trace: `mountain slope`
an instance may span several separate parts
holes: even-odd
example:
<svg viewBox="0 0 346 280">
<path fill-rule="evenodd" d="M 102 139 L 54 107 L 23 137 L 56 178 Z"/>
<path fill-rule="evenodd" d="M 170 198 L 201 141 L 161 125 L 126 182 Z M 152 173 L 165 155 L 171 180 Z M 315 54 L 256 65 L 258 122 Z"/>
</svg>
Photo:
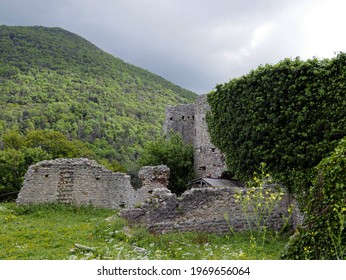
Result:
<svg viewBox="0 0 346 280">
<path fill-rule="evenodd" d="M 160 134 L 164 115 L 164 110 L 167 105 L 192 102 L 197 96 L 193 93 L 183 89 L 150 72 L 127 63 L 106 53 L 79 36 L 59 28 L 33 27 L 16 27 L 0 26 L 0 136 L 5 130 L 14 128 L 24 133 L 29 130 L 36 129 L 50 129 L 59 131 L 71 138 L 91 143 L 93 149 L 98 156 L 110 159 L 115 159 L 125 165 L 129 165 L 136 160 L 144 143 L 154 138 Z"/>
</svg>

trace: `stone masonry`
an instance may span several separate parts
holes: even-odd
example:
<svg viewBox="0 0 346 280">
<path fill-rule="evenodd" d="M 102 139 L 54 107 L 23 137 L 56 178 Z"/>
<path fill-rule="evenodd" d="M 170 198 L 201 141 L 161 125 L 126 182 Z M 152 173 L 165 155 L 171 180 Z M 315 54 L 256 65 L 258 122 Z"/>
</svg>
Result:
<svg viewBox="0 0 346 280">
<path fill-rule="evenodd" d="M 18 205 L 27 204 L 52 203 L 69 203 L 77 206 L 84 205 L 91 205 L 95 207 L 108 208 L 114 209 L 131 207 L 139 204 L 145 201 L 154 188 L 158 187 L 158 184 L 148 184 L 144 183 L 143 187 L 137 190 L 132 187 L 130 181 L 130 176 L 122 173 L 115 173 L 98 164 L 94 161 L 86 159 L 57 159 L 55 160 L 43 161 L 29 167 L 24 180 L 24 184 L 20 192 L 16 201 Z M 140 171 L 143 182 L 155 181 L 153 177 L 159 169 L 161 173 L 159 180 L 162 184 L 168 183 L 169 169 L 165 166 L 157 167 L 143 167 Z"/>
<path fill-rule="evenodd" d="M 236 199 L 235 195 L 246 191 L 245 187 L 212 187 L 194 188 L 184 193 L 179 198 L 167 188 L 170 171 L 166 165 L 142 167 L 139 173 L 142 183 L 142 187 L 136 191 L 131 185 L 129 176 L 122 173 L 115 173 L 98 164 L 94 161 L 86 159 L 56 159 L 58 160 L 43 161 L 31 166 L 25 176 L 24 184 L 17 199 L 17 204 L 66 203 L 78 206 L 83 205 L 91 205 L 95 207 L 116 209 L 120 209 L 120 215 L 131 222 L 140 223 L 146 226 L 150 231 L 160 233 L 172 231 L 198 231 L 224 234 L 229 232 L 230 226 L 235 230 L 242 230 L 247 228 L 247 220 L 243 213 L 241 204 Z M 268 222 L 268 226 L 274 229 L 280 228 L 287 213 L 288 206 L 292 203 L 287 193 L 279 204 L 278 204 Z M 299 222 L 295 213 L 290 222 L 293 227 Z"/>
<path fill-rule="evenodd" d="M 125 209 L 121 210 L 120 215 L 131 222 L 143 224 L 153 233 L 163 233 L 175 231 L 186 231 L 205 232 L 221 234 L 225 234 L 229 233 L 231 228 L 235 231 L 239 231 L 248 229 L 248 220 L 254 226 L 253 220 L 254 216 L 250 211 L 246 217 L 244 214 L 241 203 L 237 201 L 236 194 L 245 193 L 245 188 L 233 187 L 209 187 L 192 189 L 183 193 L 181 197 L 178 197 L 167 189 L 163 188 L 155 189 L 145 202 L 139 207 L 131 209 Z M 294 228 L 300 223 L 299 218 L 299 212 L 291 200 L 288 194 L 285 193 L 282 200 L 276 205 L 267 223 L 268 227 L 274 230 L 280 230 L 285 220 L 288 216 L 288 206 L 293 207 L 293 214 L 287 225 Z"/>
<path fill-rule="evenodd" d="M 165 113 L 165 120 L 163 126 L 163 131 L 165 135 L 168 135 L 170 131 L 177 132 L 175 133 L 180 133 L 185 143 L 188 144 L 194 145 L 196 132 L 195 125 L 195 104 L 184 104 L 176 106 L 167 106 Z"/>
<path fill-rule="evenodd" d="M 165 165 L 161 165 L 157 166 L 150 166 L 142 167 L 139 172 L 138 175 L 141 180 L 142 184 L 142 188 L 151 189 L 161 188 L 165 188 L 168 186 L 168 182 L 170 174 L 170 169 Z"/>
<path fill-rule="evenodd" d="M 163 127 L 164 134 L 168 134 L 171 130 L 181 134 L 186 144 L 192 144 L 194 148 L 194 170 L 197 178 L 203 177 L 220 178 L 227 169 L 224 156 L 211 142 L 208 130 L 208 126 L 206 120 L 206 114 L 210 109 L 207 99 L 207 95 L 203 95 L 198 97 L 195 103 L 186 105 L 170 106 L 166 107 L 166 116 Z"/>
</svg>

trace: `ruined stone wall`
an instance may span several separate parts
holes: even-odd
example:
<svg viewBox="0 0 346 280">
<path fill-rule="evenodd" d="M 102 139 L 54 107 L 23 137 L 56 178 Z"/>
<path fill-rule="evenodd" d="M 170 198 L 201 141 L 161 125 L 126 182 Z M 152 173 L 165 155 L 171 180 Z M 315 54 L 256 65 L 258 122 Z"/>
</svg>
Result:
<svg viewBox="0 0 346 280">
<path fill-rule="evenodd" d="M 94 161 L 86 159 L 55 159 L 57 160 L 44 161 L 40 162 L 35 165 L 30 166 L 25 176 L 24 184 L 17 198 L 17 204 L 28 204 L 51 203 L 69 203 L 77 206 L 82 205 L 91 205 L 95 207 L 108 208 L 118 208 L 131 207 L 139 204 L 146 200 L 152 187 L 156 187 L 159 185 L 145 186 L 137 190 L 133 189 L 130 182 L 130 176 L 122 173 L 115 173 L 98 164 Z M 149 174 L 154 175 L 151 171 L 146 173 L 145 170 L 156 170 L 157 168 L 146 167 L 142 169 L 142 174 Z M 165 179 L 161 176 L 161 183 L 165 184 Z M 158 168 L 164 171 L 164 165 Z M 166 181 L 168 182 L 169 172 L 168 172 Z M 145 180 L 145 175 L 143 175 L 143 179 Z"/>
<path fill-rule="evenodd" d="M 237 201 L 235 195 L 245 190 L 237 187 L 230 188 L 222 187 L 224 188 L 211 187 L 205 188 L 192 189 L 186 192 L 180 197 L 178 197 L 167 189 L 162 188 L 153 190 L 152 194 L 140 208 L 132 209 L 123 209 L 120 214 L 123 217 L 132 222 L 144 224 L 151 232 L 160 233 L 175 231 L 193 231 L 226 234 L 230 232 L 230 226 L 235 231 L 239 231 L 248 229 L 247 217 L 250 221 L 252 215 L 245 217 L 242 209 L 242 205 Z M 291 202 L 288 194 L 285 194 L 282 200 L 275 208 L 267 224 L 269 228 L 276 230 L 281 228 L 288 213 L 287 209 Z M 298 211 L 292 211 L 294 212 L 289 224 L 294 228 L 297 224 L 297 219 Z"/>
<path fill-rule="evenodd" d="M 141 168 L 138 174 L 138 175 L 141 180 L 142 184 L 142 188 L 151 189 L 161 188 L 165 188 L 169 185 L 168 184 L 170 173 L 170 169 L 165 165 L 161 165 L 157 166 L 146 166 Z"/>
<path fill-rule="evenodd" d="M 223 172 L 227 170 L 224 157 L 220 151 L 211 143 L 206 120 L 206 114 L 210 109 L 207 99 L 207 95 L 203 95 L 198 97 L 195 103 L 186 105 L 170 106 L 166 107 L 166 116 L 163 128 L 165 134 L 172 130 L 181 134 L 185 142 L 185 143 L 192 144 L 194 148 L 194 170 L 197 178 L 202 177 L 220 178 Z"/>
<path fill-rule="evenodd" d="M 130 177 L 122 173 L 115 173 L 108 170 L 94 161 L 86 159 L 59 159 L 48 161 L 43 161 L 30 167 L 26 174 L 24 183 L 17 200 L 17 204 L 62 203 L 69 203 L 77 206 L 84 205 L 91 205 L 96 207 L 116 209 L 121 208 L 121 215 L 130 221 L 146 225 L 150 231 L 160 233 L 172 231 L 197 231 L 224 234 L 229 232 L 230 226 L 235 230 L 242 230 L 247 228 L 247 221 L 242 210 L 242 206 L 236 199 L 235 195 L 246 190 L 241 187 L 218 187 L 198 188 L 187 191 L 179 198 L 167 188 L 170 170 L 166 165 L 142 167 L 139 173 L 143 187 L 137 190 L 133 189 L 130 183 Z M 268 226 L 274 229 L 280 228 L 283 222 L 283 218 L 287 213 L 287 208 L 290 202 L 289 196 L 286 194 L 278 206 L 274 209 L 273 214 L 269 220 Z M 299 216 L 293 214 L 292 225 L 299 223 Z"/>
<path fill-rule="evenodd" d="M 129 203 L 129 208 L 137 207 L 147 200 L 151 195 L 154 189 L 163 188 L 167 189 L 169 180 L 170 173 L 170 169 L 165 165 L 161 165 L 157 166 L 144 166 L 139 169 L 138 175 L 141 181 L 142 185 L 140 189 L 137 189 L 135 199 L 127 199 L 133 203 Z"/>
<path fill-rule="evenodd" d="M 207 95 L 203 95 L 198 97 L 195 104 L 195 122 L 196 132 L 194 144 L 194 165 L 195 173 L 197 178 L 204 177 L 217 178 L 221 178 L 222 173 L 227 170 L 224 157 L 220 150 L 215 147 L 211 142 L 210 136 L 208 130 L 208 126 L 206 120 L 206 113 L 211 109 L 207 101 Z"/>
<path fill-rule="evenodd" d="M 167 106 L 165 112 L 166 117 L 163 126 L 163 132 L 167 135 L 172 129 L 172 131 L 180 133 L 185 143 L 194 145 L 195 135 L 195 108 L 194 104 L 182 104 L 184 105 L 172 106 Z"/>
</svg>

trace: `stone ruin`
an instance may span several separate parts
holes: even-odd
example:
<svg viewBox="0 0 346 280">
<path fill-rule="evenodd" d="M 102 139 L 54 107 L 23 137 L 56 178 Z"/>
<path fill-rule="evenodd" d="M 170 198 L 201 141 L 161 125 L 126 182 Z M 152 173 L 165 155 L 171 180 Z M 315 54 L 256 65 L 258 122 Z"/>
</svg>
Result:
<svg viewBox="0 0 346 280">
<path fill-rule="evenodd" d="M 241 203 L 237 201 L 236 194 L 245 193 L 245 188 L 233 187 L 216 187 L 194 188 L 185 192 L 179 197 L 172 193 L 166 188 L 156 188 L 147 199 L 140 207 L 120 210 L 120 215 L 132 223 L 145 225 L 151 233 L 165 233 L 175 231 L 181 231 L 204 232 L 222 234 L 228 234 L 231 230 L 240 231 L 248 229 L 249 220 L 253 229 L 255 227 L 254 216 L 250 211 L 246 217 L 244 214 Z M 276 205 L 266 224 L 271 229 L 278 231 L 283 227 L 286 220 L 288 228 L 295 228 L 303 221 L 296 203 L 294 203 L 288 193 L 284 193 L 282 200 Z M 288 208 L 292 209 L 292 216 L 289 216 Z M 272 189 L 270 192 L 276 190 Z"/>
<path fill-rule="evenodd" d="M 158 188 L 167 188 L 170 174 L 170 169 L 165 165 L 160 165 L 158 166 L 152 166 L 142 167 L 139 171 L 138 175 L 142 183 L 142 189 L 152 190 Z"/>
<path fill-rule="evenodd" d="M 193 188 L 178 197 L 167 188 L 170 171 L 165 165 L 144 167 L 140 170 L 139 175 L 142 181 L 142 187 L 136 191 L 131 185 L 129 176 L 122 173 L 115 173 L 98 164 L 94 161 L 86 159 L 56 159 L 58 160 L 43 161 L 31 166 L 25 176 L 24 184 L 18 196 L 17 205 L 44 203 L 69 203 L 77 206 L 84 205 L 90 205 L 103 208 L 120 209 L 119 214 L 131 222 L 143 224 L 152 232 L 161 233 L 173 231 L 199 231 L 225 234 L 230 231 L 230 226 L 235 230 L 242 230 L 247 228 L 246 218 L 243 214 L 240 203 L 236 201 L 235 194 L 246 191 L 243 187 L 213 187 Z M 284 198 L 274 210 L 268 222 L 269 226 L 274 229 L 280 228 L 287 213 L 288 207 L 292 204 L 289 195 L 285 194 Z M 299 211 L 294 211 L 289 223 L 295 227 L 299 221 Z"/>
<path fill-rule="evenodd" d="M 103 208 L 120 209 L 119 214 L 130 222 L 143 224 L 152 232 L 161 233 L 173 231 L 197 231 L 227 234 L 231 230 L 244 230 L 248 227 L 247 217 L 243 215 L 242 205 L 236 200 L 236 194 L 247 192 L 243 185 L 223 186 L 204 186 L 199 187 L 195 186 L 178 197 L 167 188 L 170 172 L 169 168 L 163 165 L 157 166 L 142 167 L 138 175 L 142 182 L 142 188 L 134 189 L 131 185 L 131 178 L 126 174 L 113 172 L 91 160 L 85 159 L 56 159 L 58 160 L 43 161 L 29 167 L 25 177 L 24 184 L 18 196 L 17 204 L 54 203 L 69 203 L 77 206 L 86 205 Z M 227 169 L 224 156 L 211 142 L 205 117 L 209 109 L 206 95 L 198 97 L 194 104 L 171 106 L 166 107 L 166 118 L 164 124 L 164 130 L 166 134 L 172 130 L 181 134 L 185 142 L 194 146 L 194 170 L 197 178 L 220 178 Z M 267 224 L 271 228 L 275 230 L 279 229 L 288 214 L 289 207 L 293 207 L 292 216 L 289 221 L 290 226 L 295 227 L 302 222 L 302 217 L 296 204 L 286 192 L 283 198 L 274 210 Z"/>
<path fill-rule="evenodd" d="M 69 203 L 77 206 L 84 205 L 90 205 L 96 207 L 116 209 L 132 207 L 145 201 L 152 189 L 162 186 L 160 184 L 167 186 L 169 174 L 169 169 L 165 166 L 150 167 L 142 168 L 140 172 L 143 183 L 143 187 L 136 191 L 131 185 L 131 179 L 129 175 L 122 173 L 115 173 L 96 163 L 95 161 L 86 159 L 57 159 L 43 161 L 29 167 L 24 179 L 24 183 L 16 201 L 18 205 L 27 204 L 50 203 Z M 157 172 L 161 174 L 161 177 L 156 176 Z M 167 179 L 161 178 L 163 176 Z"/>
<path fill-rule="evenodd" d="M 163 130 L 166 135 L 171 131 L 181 134 L 182 137 L 185 143 L 193 145 L 194 149 L 194 170 L 197 178 L 205 177 L 214 178 L 221 178 L 223 174 L 227 169 L 224 156 L 219 149 L 214 146 L 211 142 L 206 119 L 206 114 L 211 109 L 207 101 L 207 95 L 200 95 L 194 104 L 186 104 L 174 106 L 166 106 L 165 119 L 163 126 Z"/>
</svg>

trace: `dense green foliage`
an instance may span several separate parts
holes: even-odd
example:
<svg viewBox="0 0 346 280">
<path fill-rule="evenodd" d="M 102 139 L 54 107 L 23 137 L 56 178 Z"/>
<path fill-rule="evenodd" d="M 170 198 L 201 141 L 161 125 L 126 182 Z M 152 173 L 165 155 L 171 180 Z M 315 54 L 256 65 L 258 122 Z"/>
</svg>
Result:
<svg viewBox="0 0 346 280">
<path fill-rule="evenodd" d="M 30 130 L 26 135 L 22 134 L 17 131 L 6 131 L 2 136 L 0 140 L 0 200 L 6 200 L 16 196 L 22 185 L 24 175 L 30 165 L 46 159 L 83 157 L 94 158 L 95 156 L 85 143 L 75 139 L 74 140 L 70 140 L 60 132 L 49 130 Z M 105 164 L 111 165 L 110 161 Z"/>
<path fill-rule="evenodd" d="M 127 260 L 140 259 L 188 260 L 255 259 L 257 254 L 248 243 L 249 236 L 245 233 L 228 236 L 224 236 L 202 233 L 173 233 L 158 235 L 149 234 L 143 227 L 129 227 L 125 221 L 116 216 L 116 212 L 112 210 L 83 207 L 77 208 L 69 205 L 57 204 L 22 206 L 18 207 L 13 203 L 0 203 L 0 260 L 39 260 L 86 259 L 123 259 Z M 280 253 L 288 238 L 283 238 L 265 247 L 264 259 L 279 259 Z"/>
<path fill-rule="evenodd" d="M 32 130 L 52 130 L 59 131 L 70 139 L 77 139 L 91 144 L 91 148 L 98 157 L 119 162 L 127 168 L 131 168 L 138 157 L 145 142 L 155 139 L 161 133 L 165 106 L 192 102 L 196 95 L 173 84 L 145 70 L 126 63 L 104 52 L 82 38 L 60 28 L 30 27 L 16 27 L 0 26 L 0 136 L 9 129 L 15 129 L 22 133 Z"/>
<path fill-rule="evenodd" d="M 140 160 L 141 165 L 158 165 L 162 164 L 167 165 L 170 169 L 170 176 L 168 188 L 173 192 L 179 195 L 187 189 L 187 183 L 194 178 L 194 171 L 193 166 L 194 160 L 193 149 L 192 145 L 185 144 L 180 134 L 173 134 L 167 139 L 164 137 L 159 138 L 158 140 L 149 142 L 145 145 L 143 153 Z"/>
<path fill-rule="evenodd" d="M 335 58 L 322 60 L 314 59 L 303 61 L 299 59 L 286 59 L 275 65 L 269 65 L 261 66 L 246 75 L 217 86 L 215 91 L 209 94 L 208 98 L 211 108 L 208 120 L 212 140 L 226 155 L 228 167 L 232 173 L 243 179 L 248 179 L 261 162 L 266 162 L 269 170 L 274 177 L 296 191 L 306 189 L 314 167 L 333 150 L 342 137 L 346 135 L 346 53 L 339 53 Z"/>
<path fill-rule="evenodd" d="M 309 196 L 303 228 L 300 228 L 290 240 L 283 257 L 289 259 L 346 259 L 346 136 L 330 156 L 322 160 L 315 170 L 317 174 L 309 191 Z"/>
</svg>

